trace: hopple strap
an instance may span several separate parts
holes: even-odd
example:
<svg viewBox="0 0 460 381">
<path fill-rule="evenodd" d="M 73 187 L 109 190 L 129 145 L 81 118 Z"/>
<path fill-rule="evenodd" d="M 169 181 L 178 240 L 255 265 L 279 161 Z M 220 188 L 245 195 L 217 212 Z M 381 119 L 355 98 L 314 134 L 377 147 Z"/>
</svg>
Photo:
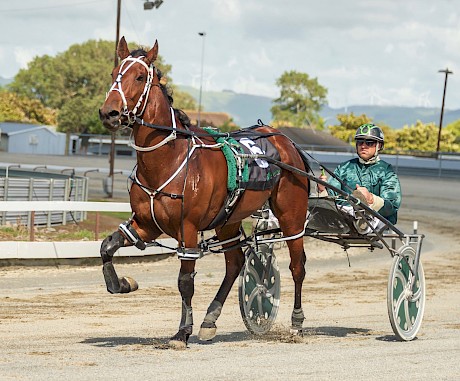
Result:
<svg viewBox="0 0 460 381">
<path fill-rule="evenodd" d="M 132 220 L 129 220 L 122 223 L 119 226 L 119 230 L 128 241 L 136 247 L 141 250 L 144 250 L 146 247 L 146 243 L 141 239 L 136 231 L 131 225 Z"/>
</svg>

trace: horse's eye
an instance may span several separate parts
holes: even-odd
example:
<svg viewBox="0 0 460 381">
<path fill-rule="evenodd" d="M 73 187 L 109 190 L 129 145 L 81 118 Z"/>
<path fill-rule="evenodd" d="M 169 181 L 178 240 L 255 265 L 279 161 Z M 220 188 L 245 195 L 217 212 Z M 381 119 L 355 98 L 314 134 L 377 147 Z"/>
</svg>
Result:
<svg viewBox="0 0 460 381">
<path fill-rule="evenodd" d="M 140 82 L 144 81 L 144 77 L 145 76 L 141 75 L 137 77 L 136 80 L 136 81 L 140 81 Z"/>
</svg>

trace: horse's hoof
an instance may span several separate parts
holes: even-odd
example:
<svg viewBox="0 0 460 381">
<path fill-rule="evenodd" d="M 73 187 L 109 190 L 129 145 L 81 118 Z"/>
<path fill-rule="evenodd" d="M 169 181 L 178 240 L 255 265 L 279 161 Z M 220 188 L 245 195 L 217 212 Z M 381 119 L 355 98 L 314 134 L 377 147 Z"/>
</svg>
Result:
<svg viewBox="0 0 460 381">
<path fill-rule="evenodd" d="M 216 335 L 217 327 L 208 327 L 210 328 L 201 327 L 199 332 L 198 335 L 198 339 L 201 341 L 208 341 L 213 339 Z"/>
<path fill-rule="evenodd" d="M 133 292 L 139 289 L 138 283 L 132 278 L 130 277 L 122 277 L 120 280 L 122 284 L 126 285 L 127 287 L 127 292 Z"/>
<path fill-rule="evenodd" d="M 303 335 L 303 330 L 302 328 L 292 327 L 290 329 L 290 334 L 293 336 L 297 336 L 302 337 Z"/>
<path fill-rule="evenodd" d="M 178 339 L 174 339 L 174 338 L 169 341 L 169 346 L 171 349 L 180 350 L 185 350 L 187 346 L 187 345 L 185 342 Z"/>
<path fill-rule="evenodd" d="M 187 329 L 181 329 L 170 339 L 169 343 L 169 347 L 172 349 L 180 350 L 184 350 L 188 347 L 187 346 L 188 339 L 191 333 L 191 330 Z"/>
</svg>

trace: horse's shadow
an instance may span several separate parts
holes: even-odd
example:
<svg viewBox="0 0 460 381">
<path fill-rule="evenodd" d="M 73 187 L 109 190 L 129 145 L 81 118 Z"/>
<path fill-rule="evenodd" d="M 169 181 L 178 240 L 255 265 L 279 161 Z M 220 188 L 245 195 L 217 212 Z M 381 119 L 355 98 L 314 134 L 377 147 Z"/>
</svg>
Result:
<svg viewBox="0 0 460 381">
<path fill-rule="evenodd" d="M 321 327 L 304 327 L 303 332 L 303 336 L 296 340 L 292 340 L 293 336 L 289 333 L 289 329 L 274 329 L 260 336 L 252 334 L 246 331 L 223 334 L 218 334 L 213 340 L 205 341 L 200 341 L 196 335 L 191 336 L 189 340 L 188 344 L 211 345 L 220 342 L 242 342 L 254 340 L 272 342 L 279 342 L 300 343 L 313 337 L 334 337 L 338 338 L 351 337 L 362 337 L 375 335 L 376 332 L 368 329 L 348 327 L 326 326 Z M 108 348 L 127 346 L 147 346 L 154 349 L 163 350 L 170 349 L 169 344 L 170 337 L 159 337 L 155 338 L 118 336 L 120 337 L 101 337 L 87 338 L 79 343 Z M 398 342 L 397 336 L 392 335 L 378 336 L 374 339 L 381 341 L 390 342 Z"/>
<path fill-rule="evenodd" d="M 336 337 L 359 336 L 367 336 L 372 335 L 372 330 L 368 329 L 349 327 L 325 326 L 320 327 L 303 327 L 304 336 L 321 336 Z"/>
<path fill-rule="evenodd" d="M 95 346 L 108 348 L 126 346 L 148 346 L 155 349 L 170 349 L 169 345 L 170 337 L 147 338 L 143 337 L 95 337 L 93 338 L 88 338 L 80 342 L 82 344 L 87 344 Z M 251 334 L 247 332 L 236 332 L 234 333 L 217 335 L 213 340 L 205 341 L 201 341 L 194 335 L 190 337 L 188 344 L 192 344 L 209 345 L 218 342 L 240 342 L 251 339 Z"/>
</svg>

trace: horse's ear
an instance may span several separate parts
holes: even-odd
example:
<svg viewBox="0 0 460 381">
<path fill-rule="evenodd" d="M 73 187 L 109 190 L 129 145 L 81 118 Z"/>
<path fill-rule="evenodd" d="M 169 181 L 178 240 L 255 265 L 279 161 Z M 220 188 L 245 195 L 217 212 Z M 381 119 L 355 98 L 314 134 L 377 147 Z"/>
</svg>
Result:
<svg viewBox="0 0 460 381">
<path fill-rule="evenodd" d="M 150 64 L 154 62 L 156 60 L 158 53 L 158 44 L 157 40 L 156 40 L 154 45 L 152 49 L 147 53 L 147 57 L 146 57 Z"/>
<path fill-rule="evenodd" d="M 129 50 L 127 43 L 124 37 L 124 35 L 120 40 L 118 44 L 117 53 L 121 60 L 123 60 L 127 57 L 128 57 L 130 53 Z"/>
</svg>

